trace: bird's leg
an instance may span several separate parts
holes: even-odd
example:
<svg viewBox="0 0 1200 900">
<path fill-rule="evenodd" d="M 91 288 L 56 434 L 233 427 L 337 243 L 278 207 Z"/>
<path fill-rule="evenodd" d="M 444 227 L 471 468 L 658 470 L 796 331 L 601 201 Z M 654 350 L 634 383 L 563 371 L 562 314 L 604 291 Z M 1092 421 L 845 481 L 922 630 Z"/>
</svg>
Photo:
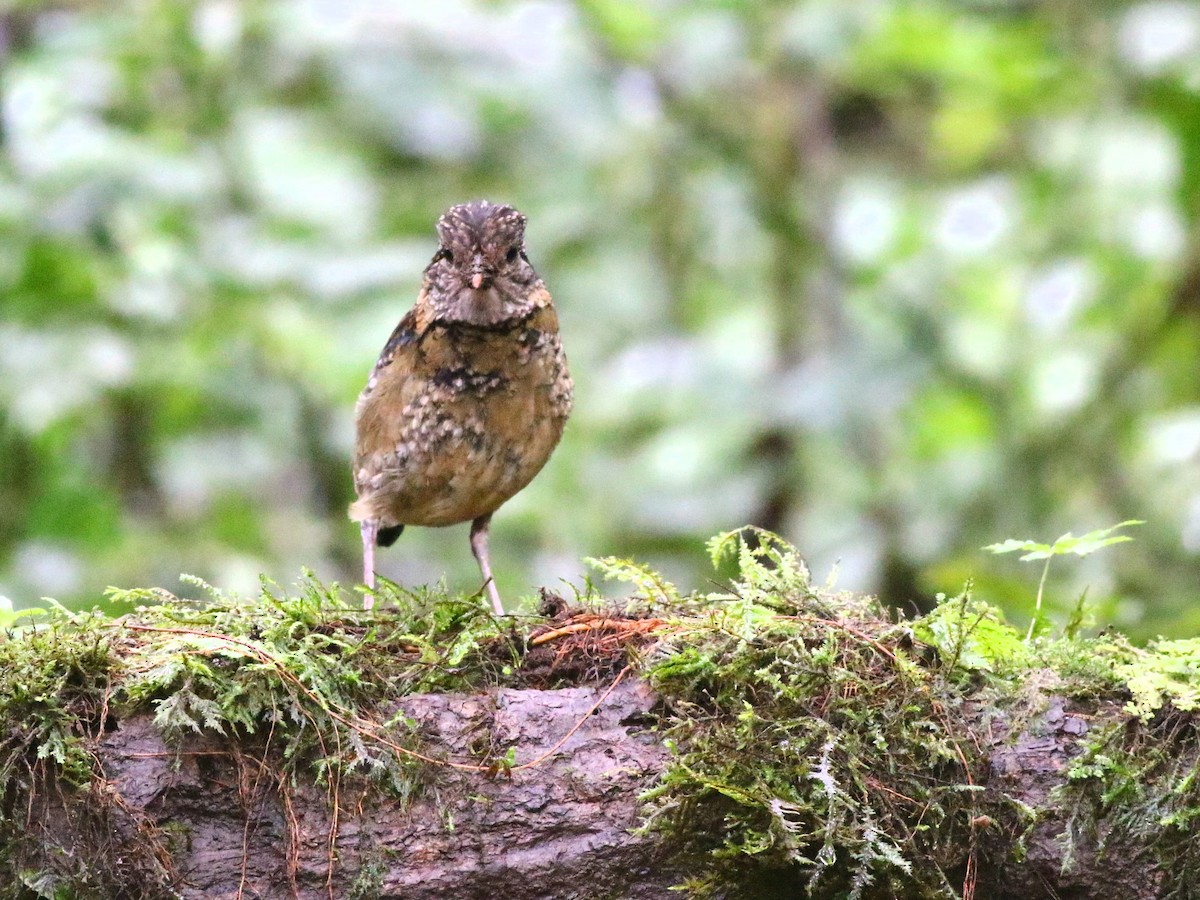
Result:
<svg viewBox="0 0 1200 900">
<path fill-rule="evenodd" d="M 364 596 L 364 609 L 371 609 L 374 603 L 374 595 L 373 591 L 375 586 L 374 558 L 378 529 L 378 522 L 372 519 L 362 521 L 360 525 L 363 545 L 363 580 L 369 591 Z"/>
<path fill-rule="evenodd" d="M 505 614 L 490 566 L 488 551 L 488 529 L 490 521 L 490 513 L 475 519 L 472 523 L 470 535 L 470 542 L 472 551 L 480 567 L 495 615 L 501 616 Z"/>
</svg>

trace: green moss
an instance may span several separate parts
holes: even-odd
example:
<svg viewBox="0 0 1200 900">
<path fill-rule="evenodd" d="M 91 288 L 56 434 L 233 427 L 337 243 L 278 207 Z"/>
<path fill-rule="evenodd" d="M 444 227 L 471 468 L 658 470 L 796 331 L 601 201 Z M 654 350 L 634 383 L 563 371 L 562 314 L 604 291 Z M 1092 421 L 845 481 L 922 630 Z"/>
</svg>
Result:
<svg viewBox="0 0 1200 900">
<path fill-rule="evenodd" d="M 1146 722 L 1167 706 L 1177 711 L 1186 712 L 1195 710 L 1200 704 L 1200 637 L 1191 639 L 1153 642 L 1145 651 L 1131 652 L 1130 658 L 1121 662 L 1115 674 L 1124 681 L 1132 695 L 1128 710 Z"/>
<path fill-rule="evenodd" d="M 712 597 L 708 613 L 686 619 L 651 659 L 647 674 L 670 708 L 666 732 L 675 754 L 661 784 L 647 795 L 648 828 L 665 834 L 683 848 L 697 874 L 686 885 L 693 895 L 798 896 L 805 891 L 821 897 L 904 896 L 954 896 L 952 871 L 965 866 L 981 795 L 971 775 L 982 771 L 961 696 L 941 667 L 924 660 L 909 624 L 893 622 L 872 600 L 814 589 L 796 552 L 771 534 L 757 533 L 752 541 L 725 535 L 713 544 L 714 563 L 735 555 L 739 569 L 728 594 Z"/>
<path fill-rule="evenodd" d="M 1070 864 L 1084 847 L 1093 848 L 1101 862 L 1109 846 L 1133 847 L 1151 861 L 1162 881 L 1158 896 L 1165 898 L 1195 897 L 1195 872 L 1200 871 L 1200 843 L 1195 839 L 1200 821 L 1200 725 L 1194 712 L 1200 691 L 1200 640 L 1158 641 L 1141 651 L 1127 646 L 1114 665 L 1114 673 L 1127 691 L 1130 719 L 1114 722 L 1099 730 L 1069 768 L 1067 784 L 1056 793 L 1055 801 L 1070 814 L 1064 842 Z"/>
<path fill-rule="evenodd" d="M 278 784 L 298 777 L 333 783 L 350 774 L 365 776 L 397 797 L 407 797 L 419 787 L 424 763 L 406 751 L 422 748 L 401 717 L 379 717 L 399 697 L 416 692 L 463 690 L 500 682 L 514 666 L 522 639 L 486 612 L 476 598 L 449 598 L 381 586 L 378 613 L 363 612 L 360 601 L 308 578 L 295 596 L 284 596 L 269 584 L 252 600 L 228 596 L 210 588 L 208 603 L 188 603 L 156 590 L 110 591 L 111 600 L 144 604 L 135 613 L 118 618 L 53 609 L 45 621 L 8 630 L 0 650 L 0 770 L 4 804 L 0 818 L 0 870 L 12 875 L 0 896 L 123 896 L 131 883 L 147 885 L 145 896 L 157 896 L 155 885 L 169 883 L 170 835 L 147 826 L 146 859 L 121 861 L 123 872 L 106 872 L 105 838 L 97 837 L 86 865 L 80 865 L 81 848 L 57 856 L 51 851 L 57 836 L 35 820 L 36 802 L 50 784 L 75 790 L 66 807 L 73 833 L 106 833 L 104 778 L 91 747 L 112 719 L 149 711 L 167 737 L 216 732 L 265 757 L 269 753 Z"/>
<path fill-rule="evenodd" d="M 1195 837 L 1200 819 L 1200 787 L 1196 778 L 1200 763 L 1200 727 L 1193 716 L 1169 711 L 1144 724 L 1114 724 L 1100 731 L 1068 769 L 1068 783 L 1056 793 L 1054 800 L 1070 813 L 1064 840 L 1067 867 L 1074 863 L 1084 848 L 1094 852 L 1102 865 L 1109 846 L 1121 846 L 1125 857 L 1137 855 L 1148 860 L 1147 869 L 1162 878 L 1159 898 L 1194 898 L 1195 872 L 1200 871 L 1200 846 Z"/>
<path fill-rule="evenodd" d="M 1063 818 L 1071 848 L 1103 848 L 1117 838 L 1143 848 L 1164 872 L 1192 872 L 1200 862 L 1192 833 L 1200 817 L 1200 735 L 1192 709 L 1199 691 L 1200 641 L 1163 642 L 1140 651 L 1118 636 L 1025 638 L 968 589 L 918 620 L 901 620 L 868 598 L 813 585 L 797 551 L 772 534 L 740 531 L 715 538 L 709 549 L 728 589 L 686 597 L 652 570 L 627 560 L 597 560 L 601 573 L 632 584 L 637 594 L 626 605 L 667 621 L 655 642 L 629 655 L 663 698 L 657 727 L 673 753 L 659 784 L 645 795 L 645 829 L 662 837 L 690 875 L 683 887 L 694 897 L 957 897 L 984 861 L 1020 857 L 1020 833 L 1036 821 Z M 377 610 L 364 613 L 359 598 L 309 579 L 287 596 L 269 584 L 253 599 L 232 598 L 210 588 L 206 603 L 188 603 L 159 591 L 111 591 L 110 600 L 142 606 L 121 619 L 54 609 L 35 624 L 19 625 L 2 610 L 7 639 L 0 641 L 0 777 L 4 787 L 0 839 L 0 898 L 126 896 L 131 882 L 145 887 L 144 897 L 160 896 L 172 882 L 172 848 L 181 838 L 149 821 L 138 821 L 139 851 L 110 853 L 115 820 L 92 747 L 113 718 L 149 712 L 166 735 L 225 734 L 234 750 L 268 758 L 281 791 L 302 779 L 330 784 L 353 774 L 402 799 L 420 790 L 429 770 L 413 753 L 437 757 L 394 711 L 396 698 L 418 692 L 475 690 L 519 682 L 534 618 L 495 620 L 477 599 L 381 587 Z M 1038 811 L 984 793 L 988 719 L 1003 711 L 1006 734 L 1037 726 L 1049 692 L 1117 711 L 1096 725 L 1064 788 Z M 51 786 L 68 789 L 66 834 L 92 836 L 71 855 L 54 850 L 61 836 L 37 824 L 38 803 Z M 386 868 L 382 859 L 363 864 L 353 890 L 368 897 Z M 479 762 L 503 770 L 515 761 L 483 735 Z M 616 670 L 590 661 L 569 671 L 600 673 Z"/>
<path fill-rule="evenodd" d="M 27 629 L 18 637 L 11 632 L 0 644 L 0 714 L 6 726 L 0 738 L 0 779 L 6 784 L 29 785 L 32 765 L 53 761 L 59 778 L 71 786 L 85 786 L 91 778 L 91 761 L 82 740 L 88 725 L 96 722 L 116 663 L 109 634 L 103 629 L 101 617 L 81 616 L 70 619 L 55 617 L 49 624 Z"/>
<path fill-rule="evenodd" d="M 1032 649 L 1014 628 L 1007 623 L 999 610 L 973 597 L 969 587 L 952 600 L 941 597 L 935 610 L 914 622 L 914 632 L 921 640 L 938 649 L 947 671 L 969 676 L 980 673 L 1007 676 L 1030 667 L 1032 660 Z"/>
<path fill-rule="evenodd" d="M 1101 835 L 1135 842 L 1185 881 L 1200 862 L 1191 830 L 1200 818 L 1199 731 L 1190 710 L 1200 688 L 1200 642 L 1169 642 L 1140 651 L 1116 634 L 1025 637 L 968 589 L 914 621 L 898 620 L 871 600 L 815 587 L 795 550 L 772 534 L 743 532 L 719 537 L 711 546 L 715 565 L 736 564 L 730 591 L 704 598 L 649 660 L 647 674 L 667 702 L 666 733 L 675 755 L 660 785 L 647 794 L 648 829 L 662 833 L 678 846 L 696 874 L 685 885 L 693 896 L 757 897 L 958 897 L 985 860 L 1020 859 L 1024 834 L 1039 821 L 1067 820 L 1067 840 L 1099 842 Z M 1099 727 L 1072 771 L 1070 784 L 1041 809 L 979 791 L 989 769 L 981 750 L 994 720 L 1015 741 L 1028 726 L 1038 730 L 1050 693 L 1087 705 L 1129 701 L 1127 711 L 1144 720 Z M 671 592 L 645 573 L 634 580 L 661 597 Z"/>
</svg>

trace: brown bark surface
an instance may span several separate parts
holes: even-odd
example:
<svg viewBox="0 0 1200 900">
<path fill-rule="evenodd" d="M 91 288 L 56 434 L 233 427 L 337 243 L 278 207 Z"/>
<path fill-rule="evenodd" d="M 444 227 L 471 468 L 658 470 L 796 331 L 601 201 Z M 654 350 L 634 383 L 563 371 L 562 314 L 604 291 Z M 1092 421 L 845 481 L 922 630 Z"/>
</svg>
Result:
<svg viewBox="0 0 1200 900">
<path fill-rule="evenodd" d="M 619 898 L 666 900 L 677 875 L 664 863 L 654 842 L 629 833 L 639 824 L 638 797 L 660 770 L 667 753 L 654 734 L 641 727 L 653 699 L 643 682 L 621 683 L 590 716 L 586 716 L 606 687 L 575 687 L 549 691 L 501 689 L 485 695 L 420 695 L 401 703 L 439 753 L 456 760 L 478 759 L 481 741 L 515 747 L 518 764 L 540 758 L 582 720 L 579 730 L 542 764 L 507 776 L 431 767 L 424 789 L 407 805 L 362 785 L 338 787 L 336 823 L 329 790 L 302 784 L 280 791 L 269 777 L 227 753 L 228 746 L 211 739 L 193 742 L 177 755 L 146 717 L 125 721 L 102 741 L 105 774 L 132 821 L 146 817 L 160 827 L 168 823 L 187 832 L 173 853 L 179 893 L 186 898 L 307 898 L 360 896 L 412 900 L 440 898 Z"/>
<path fill-rule="evenodd" d="M 484 695 L 413 695 L 400 704 L 425 735 L 427 746 L 453 760 L 479 759 L 489 748 L 514 746 L 518 764 L 537 760 L 578 727 L 555 753 L 536 766 L 500 775 L 430 766 L 421 789 L 407 805 L 372 788 L 365 780 L 332 788 L 303 783 L 279 785 L 257 754 L 235 750 L 230 742 L 214 736 L 169 746 L 147 716 L 128 719 L 102 738 L 97 749 L 106 778 L 103 789 L 104 816 L 82 816 L 55 791 L 45 791 L 41 815 L 64 849 L 96 842 L 96 821 L 106 821 L 109 853 L 142 866 L 157 856 L 170 884 L 161 895 L 189 898 L 432 898 L 531 900 L 546 898 L 669 900 L 685 874 L 657 837 L 632 833 L 640 823 L 639 794 L 654 783 L 669 755 L 650 726 L 654 698 L 644 682 L 632 679 L 618 685 L 589 716 L 607 686 L 535 690 L 499 689 Z M 1012 853 L 1021 823 L 981 823 L 974 900 L 1033 900 L 1037 898 L 1154 898 L 1159 886 L 1150 862 L 1117 845 L 1097 859 L 1094 840 L 1075 843 L 1076 865 L 1062 872 L 1064 818 L 1050 802 L 1072 756 L 1097 722 L 1124 715 L 1116 703 L 1083 710 L 1053 695 L 1012 740 L 1003 715 L 980 709 L 980 719 L 992 721 L 975 735 L 990 756 L 989 771 L 974 774 L 992 795 L 1005 795 L 1039 811 L 1039 819 L 1024 837 L 1025 853 Z M 758 880 L 748 896 L 767 898 L 804 896 L 795 872 Z"/>
<path fill-rule="evenodd" d="M 1038 818 L 1022 837 L 1023 851 L 995 861 L 991 872 L 980 885 L 980 899 L 1029 900 L 1060 898 L 1064 900 L 1154 900 L 1159 897 L 1161 879 L 1151 860 L 1130 847 L 1105 842 L 1106 835 L 1076 834 L 1069 847 L 1066 837 L 1070 824 L 1067 814 L 1056 808 L 1054 791 L 1065 783 L 1067 769 L 1089 732 L 1100 723 L 1128 718 L 1121 703 L 1111 702 L 1083 710 L 1060 697 L 1049 697 L 1043 714 L 1024 724 L 1015 740 L 1007 740 L 1008 727 L 1000 725 L 990 737 L 990 769 L 987 789 L 995 795 L 1010 797 L 1037 813 Z M 1068 848 L 1073 856 L 1064 872 Z"/>
</svg>

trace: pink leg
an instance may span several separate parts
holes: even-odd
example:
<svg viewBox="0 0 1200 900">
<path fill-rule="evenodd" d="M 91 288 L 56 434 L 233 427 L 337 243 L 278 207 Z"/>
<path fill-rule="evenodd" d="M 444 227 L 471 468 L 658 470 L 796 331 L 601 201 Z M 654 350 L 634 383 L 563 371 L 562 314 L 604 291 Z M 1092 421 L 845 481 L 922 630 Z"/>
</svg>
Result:
<svg viewBox="0 0 1200 900">
<path fill-rule="evenodd" d="M 370 591 L 364 596 L 364 609 L 372 609 L 374 602 L 374 596 L 373 592 L 375 585 L 374 557 L 378 528 L 378 523 L 373 520 L 362 521 L 360 527 L 363 545 L 363 577 L 364 583 Z"/>
<path fill-rule="evenodd" d="M 470 535 L 470 542 L 472 551 L 480 567 L 495 615 L 501 616 L 505 614 L 504 608 L 499 595 L 490 566 L 488 551 L 488 529 L 490 521 L 490 514 L 475 519 L 472 524 Z"/>
</svg>

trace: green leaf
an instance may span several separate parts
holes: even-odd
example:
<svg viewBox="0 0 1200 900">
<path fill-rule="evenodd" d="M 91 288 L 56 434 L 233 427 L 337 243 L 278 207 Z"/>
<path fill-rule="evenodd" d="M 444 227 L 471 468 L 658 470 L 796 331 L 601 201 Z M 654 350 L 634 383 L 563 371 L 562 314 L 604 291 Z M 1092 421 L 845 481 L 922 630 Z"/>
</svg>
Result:
<svg viewBox="0 0 1200 900">
<path fill-rule="evenodd" d="M 1059 538 L 1054 545 L 1055 552 L 1060 554 L 1071 553 L 1080 556 L 1086 556 L 1106 546 L 1133 540 L 1133 538 L 1125 535 L 1109 536 L 1115 531 L 1121 528 L 1145 524 L 1143 520 L 1127 520 L 1109 528 L 1093 531 L 1080 537 L 1076 538 L 1069 533 Z"/>
<path fill-rule="evenodd" d="M 981 548 L 996 554 L 1001 554 L 1019 551 L 1051 551 L 1050 545 L 1045 544 L 1030 540 L 1023 540 L 1009 539 L 1001 543 L 995 543 Z"/>
<path fill-rule="evenodd" d="M 1070 554 L 1085 556 L 1106 546 L 1133 540 L 1128 535 L 1110 536 L 1114 531 L 1126 527 L 1144 524 L 1144 520 L 1127 520 L 1111 527 L 1090 532 L 1077 538 L 1070 531 L 1062 535 L 1051 544 L 1047 544 L 1031 540 L 1008 539 L 1000 543 L 991 544 L 981 548 L 996 554 L 1024 551 L 1025 555 L 1020 557 L 1021 561 L 1041 560 L 1056 556 Z"/>
</svg>

